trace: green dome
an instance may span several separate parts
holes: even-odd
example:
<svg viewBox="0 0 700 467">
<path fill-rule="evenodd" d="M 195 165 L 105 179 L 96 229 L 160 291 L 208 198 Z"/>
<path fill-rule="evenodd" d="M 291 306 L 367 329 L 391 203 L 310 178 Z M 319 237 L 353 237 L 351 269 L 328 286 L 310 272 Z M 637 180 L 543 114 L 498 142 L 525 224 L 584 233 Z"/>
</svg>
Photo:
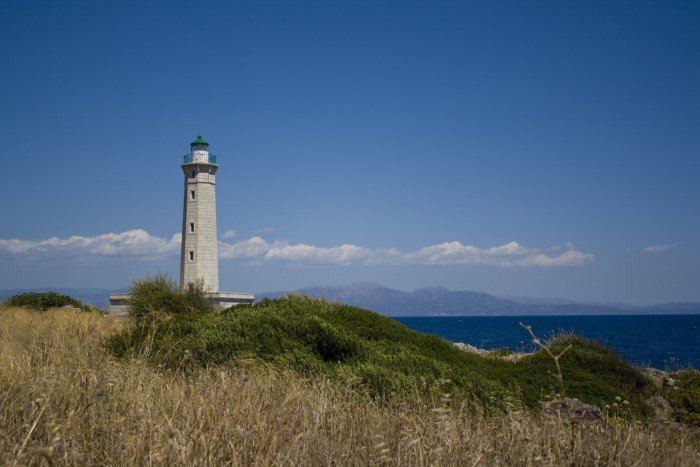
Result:
<svg viewBox="0 0 700 467">
<path fill-rule="evenodd" d="M 208 143 L 203 139 L 201 135 L 198 135 L 196 139 L 191 143 L 192 146 L 197 145 L 207 145 L 207 147 L 209 143 Z"/>
</svg>

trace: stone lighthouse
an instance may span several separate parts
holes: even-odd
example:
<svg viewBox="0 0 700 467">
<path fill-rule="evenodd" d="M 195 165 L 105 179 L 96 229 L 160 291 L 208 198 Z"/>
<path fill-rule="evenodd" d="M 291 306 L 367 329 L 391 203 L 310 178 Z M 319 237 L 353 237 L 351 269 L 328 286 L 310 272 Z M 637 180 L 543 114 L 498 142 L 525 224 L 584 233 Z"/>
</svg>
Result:
<svg viewBox="0 0 700 467">
<path fill-rule="evenodd" d="M 202 282 L 209 302 L 216 307 L 224 309 L 239 304 L 252 303 L 255 295 L 247 293 L 228 293 L 219 291 L 216 204 L 215 194 L 217 165 L 216 156 L 209 153 L 209 144 L 199 135 L 190 145 L 190 152 L 184 156 L 184 160 L 181 166 L 184 174 L 184 188 L 180 269 L 180 289 L 186 288 L 188 283 Z M 117 316 L 124 316 L 128 314 L 130 295 L 126 294 L 111 294 L 109 298 L 109 312 Z"/>
<path fill-rule="evenodd" d="M 215 156 L 208 152 L 209 144 L 199 135 L 191 144 L 191 150 L 189 154 L 185 155 L 182 167 L 184 174 L 184 191 L 180 272 L 180 288 L 185 288 L 188 283 L 202 281 L 207 292 L 214 293 L 219 292 L 217 243 L 216 202 L 215 194 L 217 165 Z"/>
</svg>

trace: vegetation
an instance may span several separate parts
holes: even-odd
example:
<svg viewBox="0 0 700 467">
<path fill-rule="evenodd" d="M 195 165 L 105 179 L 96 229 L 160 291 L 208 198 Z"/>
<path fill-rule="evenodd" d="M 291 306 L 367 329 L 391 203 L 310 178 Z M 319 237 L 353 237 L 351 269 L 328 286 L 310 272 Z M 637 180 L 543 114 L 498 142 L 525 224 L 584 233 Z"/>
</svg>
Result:
<svg viewBox="0 0 700 467">
<path fill-rule="evenodd" d="M 669 402 L 673 409 L 673 416 L 679 422 L 698 427 L 700 427 L 700 371 L 692 369 L 687 369 L 676 372 L 672 376 L 675 382 L 673 385 L 665 388 L 663 395 Z"/>
<path fill-rule="evenodd" d="M 170 316 L 186 313 L 213 312 L 212 308 L 205 298 L 203 282 L 188 284 L 187 289 L 180 290 L 168 276 L 160 274 L 152 278 L 132 282 L 130 289 L 129 314 L 132 320 L 142 325 L 149 326 L 167 322 Z"/>
<path fill-rule="evenodd" d="M 12 307 L 0 313 L 0 465 L 279 464 L 294 465 L 365 464 L 436 465 L 698 465 L 700 455 L 697 436 L 687 429 L 666 424 L 640 424 L 622 419 L 606 424 L 586 423 L 516 409 L 494 417 L 447 397 L 435 403 L 421 403 L 398 395 L 390 401 L 380 403 L 321 377 L 308 380 L 274 363 L 276 358 L 267 357 L 268 363 L 252 367 L 214 364 L 218 350 L 195 349 L 199 359 L 208 354 L 210 359 L 196 362 L 199 369 L 184 365 L 177 371 L 159 369 L 142 357 L 114 359 L 104 348 L 104 341 L 129 329 L 133 324 L 95 313 L 84 313 L 63 309 L 41 314 Z M 405 339 L 407 330 L 401 326 L 375 327 L 391 321 L 370 321 L 366 314 L 351 311 L 335 322 L 367 319 L 361 327 L 367 340 Z M 240 311 L 255 321 L 258 310 L 316 304 L 295 296 L 290 299 Z M 452 361 L 451 353 L 436 340 L 412 335 L 416 346 L 434 342 L 441 361 Z M 531 365 L 542 365 L 544 379 L 555 365 L 538 356 Z M 566 384 L 570 358 L 576 355 L 575 346 L 561 360 Z M 345 366 L 359 354 L 320 364 Z M 556 387 L 556 380 L 550 375 L 546 387 Z M 320 308 L 335 309 L 332 305 L 321 303 Z M 580 358 L 590 358 L 583 349 Z M 242 358 L 237 352 L 232 361 Z"/>
<path fill-rule="evenodd" d="M 474 409 L 496 412 L 515 407 L 538 409 L 542 401 L 561 393 L 601 407 L 618 397 L 628 401 L 626 415 L 644 418 L 652 413 L 645 400 L 656 392 L 653 382 L 610 349 L 572 335 L 561 335 L 550 342 L 546 349 L 514 362 L 495 357 L 487 358 L 462 351 L 441 338 L 412 331 L 394 320 L 366 310 L 298 295 L 264 301 L 252 306 L 241 306 L 222 312 L 198 305 L 197 288 L 181 292 L 164 277 L 133 284 L 132 290 L 132 325 L 110 339 L 108 347 L 116 356 L 143 356 L 154 364 L 174 369 L 180 368 L 184 363 L 205 368 L 216 366 L 248 366 L 263 362 L 277 369 L 289 369 L 314 381 L 326 380 L 385 403 L 397 397 L 418 402 L 435 403 L 448 394 L 455 403 L 470 405 Z M 569 348 L 560 359 L 563 389 L 559 380 L 559 372 L 549 353 L 558 354 Z"/>
<path fill-rule="evenodd" d="M 482 356 L 463 351 L 440 338 L 415 332 L 393 320 L 362 309 L 296 295 L 224 311 L 215 310 L 207 303 L 201 283 L 180 291 L 166 276 L 132 283 L 130 320 L 65 309 L 39 314 L 24 308 L 6 308 L 0 315 L 0 464 L 290 464 L 532 464 L 697 465 L 700 459 L 697 425 L 700 400 L 700 373 L 691 369 L 678 372 L 664 385 L 645 376 L 610 349 L 569 334 L 562 334 L 544 343 L 532 335 L 542 350 L 518 359 L 504 351 Z M 540 408 L 546 400 L 563 401 L 559 396 L 574 397 L 603 408 L 606 419 L 595 421 L 564 417 Z M 646 401 L 659 394 L 670 402 L 675 419 L 686 424 L 674 426 L 668 418 L 658 422 Z"/>
<path fill-rule="evenodd" d="M 51 308 L 57 308 L 69 306 L 87 311 L 91 309 L 89 306 L 85 305 L 80 301 L 67 295 L 60 294 L 51 291 L 46 293 L 28 292 L 17 294 L 8 299 L 5 303 L 6 306 L 17 307 L 23 307 L 39 311 L 44 311 Z"/>
</svg>

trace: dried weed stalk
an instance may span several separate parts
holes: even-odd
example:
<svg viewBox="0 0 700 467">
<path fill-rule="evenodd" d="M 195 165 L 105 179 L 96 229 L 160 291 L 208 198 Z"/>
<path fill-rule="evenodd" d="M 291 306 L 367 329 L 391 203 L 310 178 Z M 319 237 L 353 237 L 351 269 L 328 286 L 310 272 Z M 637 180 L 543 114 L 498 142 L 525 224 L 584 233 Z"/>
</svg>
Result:
<svg viewBox="0 0 700 467">
<path fill-rule="evenodd" d="M 559 384 L 560 390 L 558 397 L 565 397 L 565 389 L 561 367 L 559 362 L 561 357 L 572 348 L 572 345 L 570 344 L 560 352 L 558 354 L 554 354 L 551 350 L 549 345 L 545 345 L 534 333 L 531 325 L 520 323 L 520 326 L 524 328 L 531 335 L 533 343 L 542 349 L 551 357 L 555 364 L 557 372 L 555 376 Z"/>
</svg>

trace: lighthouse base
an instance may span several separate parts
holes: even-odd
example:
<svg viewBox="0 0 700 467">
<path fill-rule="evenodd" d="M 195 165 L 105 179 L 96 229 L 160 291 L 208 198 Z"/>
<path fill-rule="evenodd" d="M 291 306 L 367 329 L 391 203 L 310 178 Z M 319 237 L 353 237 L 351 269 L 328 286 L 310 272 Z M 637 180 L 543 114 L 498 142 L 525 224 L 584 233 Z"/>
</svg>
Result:
<svg viewBox="0 0 700 467">
<path fill-rule="evenodd" d="M 215 293 L 209 293 L 205 294 L 206 298 L 213 307 L 220 309 L 224 309 L 243 304 L 252 304 L 255 299 L 254 294 L 242 293 L 237 293 L 217 292 Z M 130 294 L 110 294 L 109 299 L 109 304 L 108 313 L 113 316 L 120 317 L 128 317 Z"/>
</svg>

